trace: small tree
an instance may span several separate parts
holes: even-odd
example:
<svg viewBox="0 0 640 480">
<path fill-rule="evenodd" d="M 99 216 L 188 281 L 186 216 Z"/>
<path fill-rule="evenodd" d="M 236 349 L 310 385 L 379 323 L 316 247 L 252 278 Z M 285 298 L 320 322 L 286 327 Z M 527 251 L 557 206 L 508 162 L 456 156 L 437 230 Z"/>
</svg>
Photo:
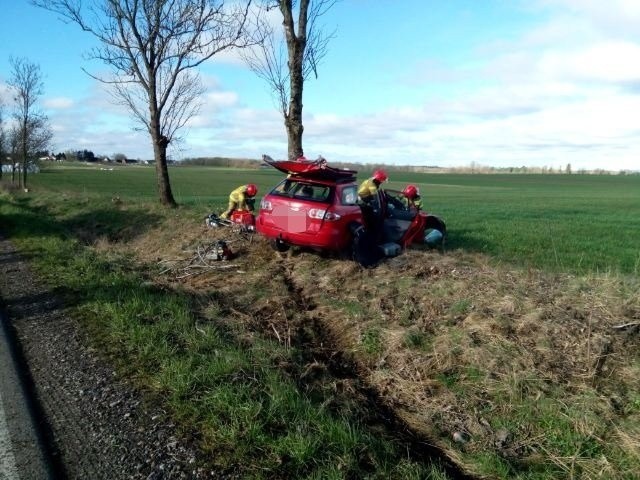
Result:
<svg viewBox="0 0 640 480">
<path fill-rule="evenodd" d="M 319 27 L 318 20 L 335 4 L 336 0 L 300 0 L 299 5 L 293 0 L 264 0 L 263 7 L 267 12 L 278 7 L 282 16 L 283 33 L 284 41 L 273 29 L 267 21 L 259 19 L 257 23 L 260 41 L 258 48 L 244 50 L 242 54 L 249 67 L 261 78 L 266 81 L 272 92 L 283 116 L 288 140 L 288 158 L 293 159 L 303 156 L 302 137 L 304 129 L 302 119 L 304 81 L 312 74 L 317 78 L 317 68 L 320 61 L 326 55 L 328 43 L 334 34 L 327 34 Z M 297 5 L 297 27 L 293 15 Z"/>
<path fill-rule="evenodd" d="M 6 156 L 7 142 L 7 134 L 4 127 L 3 118 L 3 106 L 0 98 L 0 180 L 2 180 L 3 170 L 3 166 L 4 160 Z"/>
<path fill-rule="evenodd" d="M 226 49 L 246 46 L 245 23 L 251 0 L 239 1 L 227 8 L 222 0 L 89 0 L 83 5 L 82 0 L 31 0 L 33 4 L 57 13 L 76 24 L 99 40 L 102 46 L 91 51 L 91 57 L 102 61 L 111 68 L 113 75 L 109 77 L 92 77 L 110 86 L 115 100 L 127 107 L 132 116 L 150 135 L 154 153 L 158 191 L 161 203 L 168 206 L 176 205 L 171 189 L 167 166 L 167 147 L 176 138 L 176 133 L 199 109 L 199 98 L 203 92 L 199 77 L 191 72 L 203 62 Z"/>
<path fill-rule="evenodd" d="M 76 153 L 76 157 L 78 161 L 90 162 L 94 162 L 96 161 L 96 157 L 93 151 L 91 151 L 84 149 L 86 150 L 77 151 Z"/>
<path fill-rule="evenodd" d="M 30 157 L 34 152 L 46 148 L 52 137 L 52 133 L 49 127 L 47 118 L 38 108 L 38 102 L 44 88 L 39 66 L 23 58 L 11 58 L 10 63 L 12 70 L 8 83 L 14 94 L 14 116 L 17 123 L 17 137 L 20 147 L 21 166 L 22 174 L 20 184 L 22 188 L 27 188 L 27 175 Z"/>
<path fill-rule="evenodd" d="M 565 170 L 566 174 L 571 174 L 572 172 L 571 164 L 569 163 L 567 163 L 566 168 Z"/>
<path fill-rule="evenodd" d="M 19 158 L 19 148 L 21 143 L 20 138 L 21 138 L 19 126 L 13 125 L 8 134 L 8 142 L 9 150 L 11 161 L 11 183 L 15 184 L 16 180 L 15 176 L 16 174 L 16 159 Z"/>
</svg>

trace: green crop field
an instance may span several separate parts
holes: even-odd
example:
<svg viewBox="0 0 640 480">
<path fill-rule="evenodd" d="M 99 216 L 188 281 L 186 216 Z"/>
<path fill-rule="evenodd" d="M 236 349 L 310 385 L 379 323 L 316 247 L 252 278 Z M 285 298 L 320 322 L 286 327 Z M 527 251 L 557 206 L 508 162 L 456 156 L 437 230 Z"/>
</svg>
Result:
<svg viewBox="0 0 640 480">
<path fill-rule="evenodd" d="M 497 261 L 530 267 L 573 272 L 607 272 L 638 273 L 640 269 L 640 176 L 599 175 L 455 174 L 440 174 L 392 173 L 388 187 L 400 189 L 409 182 L 420 186 L 426 210 L 441 216 L 447 223 L 449 233 L 447 248 L 486 253 Z M 61 192 L 67 191 L 84 192 L 88 196 L 107 196 L 148 200 L 156 198 L 154 168 L 128 166 L 105 170 L 98 168 L 51 168 L 31 177 L 31 186 Z M 259 186 L 259 197 L 282 178 L 282 173 L 270 169 L 251 170 L 199 167 L 174 167 L 169 170 L 173 191 L 178 202 L 202 210 L 203 215 L 224 208 L 229 190 L 243 183 L 253 182 Z M 359 179 L 365 178 L 369 172 L 361 172 Z"/>
</svg>

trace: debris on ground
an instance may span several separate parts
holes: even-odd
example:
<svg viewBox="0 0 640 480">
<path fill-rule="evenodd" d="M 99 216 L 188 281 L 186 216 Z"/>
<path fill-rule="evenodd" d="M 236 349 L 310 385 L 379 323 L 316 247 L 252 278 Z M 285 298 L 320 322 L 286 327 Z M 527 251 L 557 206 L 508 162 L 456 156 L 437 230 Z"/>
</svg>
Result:
<svg viewBox="0 0 640 480">
<path fill-rule="evenodd" d="M 219 228 L 226 227 L 231 229 L 233 233 L 239 235 L 250 242 L 255 231 L 255 219 L 252 214 L 245 212 L 233 212 L 231 220 L 229 219 L 223 218 L 214 213 L 212 213 L 205 217 L 205 224 L 211 228 Z"/>
<path fill-rule="evenodd" d="M 218 240 L 211 242 L 197 245 L 191 257 L 182 259 L 172 260 L 163 260 L 158 263 L 163 267 L 159 275 L 169 274 L 174 275 L 177 280 L 204 273 L 210 271 L 227 271 L 232 270 L 236 273 L 242 273 L 240 266 L 236 263 L 227 263 L 238 256 L 231 249 L 229 245 L 233 241 Z"/>
</svg>

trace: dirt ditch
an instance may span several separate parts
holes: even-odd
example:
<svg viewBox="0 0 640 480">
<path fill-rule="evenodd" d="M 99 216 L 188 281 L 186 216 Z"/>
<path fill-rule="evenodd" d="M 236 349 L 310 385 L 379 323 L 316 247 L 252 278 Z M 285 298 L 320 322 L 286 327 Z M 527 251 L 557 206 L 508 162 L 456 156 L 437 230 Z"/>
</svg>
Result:
<svg viewBox="0 0 640 480">
<path fill-rule="evenodd" d="M 302 390 L 325 390 L 329 384 L 334 393 L 331 400 L 336 403 L 347 403 L 356 401 L 365 406 L 365 423 L 376 430 L 383 429 L 404 445 L 409 458 L 415 461 L 432 462 L 436 460 L 443 466 L 448 476 L 453 479 L 471 479 L 441 450 L 429 443 L 429 439 L 415 431 L 393 411 L 376 388 L 363 380 L 362 368 L 358 361 L 339 347 L 340 332 L 333 330 L 332 322 L 326 322 L 325 317 L 303 286 L 298 285 L 294 277 L 293 266 L 296 260 L 286 259 L 277 256 L 272 269 L 274 278 L 283 283 L 290 294 L 284 309 L 288 309 L 293 305 L 299 307 L 288 316 L 270 314 L 262 317 L 257 326 L 260 333 L 270 335 L 282 343 L 283 339 L 278 330 L 293 332 L 286 341 L 289 345 L 302 353 L 293 376 Z M 257 314 L 252 318 L 261 318 Z"/>
</svg>

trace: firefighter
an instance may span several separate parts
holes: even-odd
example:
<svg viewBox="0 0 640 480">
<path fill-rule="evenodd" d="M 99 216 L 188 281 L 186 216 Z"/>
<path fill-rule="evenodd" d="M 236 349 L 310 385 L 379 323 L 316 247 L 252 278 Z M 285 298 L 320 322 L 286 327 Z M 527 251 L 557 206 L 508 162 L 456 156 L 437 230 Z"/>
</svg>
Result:
<svg viewBox="0 0 640 480">
<path fill-rule="evenodd" d="M 364 203 L 369 203 L 376 200 L 377 194 L 381 184 L 388 180 L 388 176 L 384 170 L 376 170 L 371 177 L 363 181 L 360 185 L 358 191 L 359 200 Z"/>
<path fill-rule="evenodd" d="M 410 210 L 414 208 L 419 212 L 422 208 L 422 200 L 420 195 L 419 190 L 415 185 L 407 185 L 402 192 L 405 198 L 407 208 Z"/>
<path fill-rule="evenodd" d="M 365 226 L 369 233 L 371 240 L 377 244 L 382 240 L 383 220 L 380 205 L 379 190 L 382 183 L 388 180 L 386 172 L 382 170 L 376 170 L 371 177 L 363 181 L 358 189 L 359 204 L 361 209 Z"/>
<path fill-rule="evenodd" d="M 220 218 L 227 219 L 234 210 L 248 210 L 253 211 L 254 198 L 258 190 L 256 184 L 246 184 L 248 185 L 243 185 L 233 190 L 229 196 L 229 204 L 227 210 L 221 214 Z"/>
</svg>

